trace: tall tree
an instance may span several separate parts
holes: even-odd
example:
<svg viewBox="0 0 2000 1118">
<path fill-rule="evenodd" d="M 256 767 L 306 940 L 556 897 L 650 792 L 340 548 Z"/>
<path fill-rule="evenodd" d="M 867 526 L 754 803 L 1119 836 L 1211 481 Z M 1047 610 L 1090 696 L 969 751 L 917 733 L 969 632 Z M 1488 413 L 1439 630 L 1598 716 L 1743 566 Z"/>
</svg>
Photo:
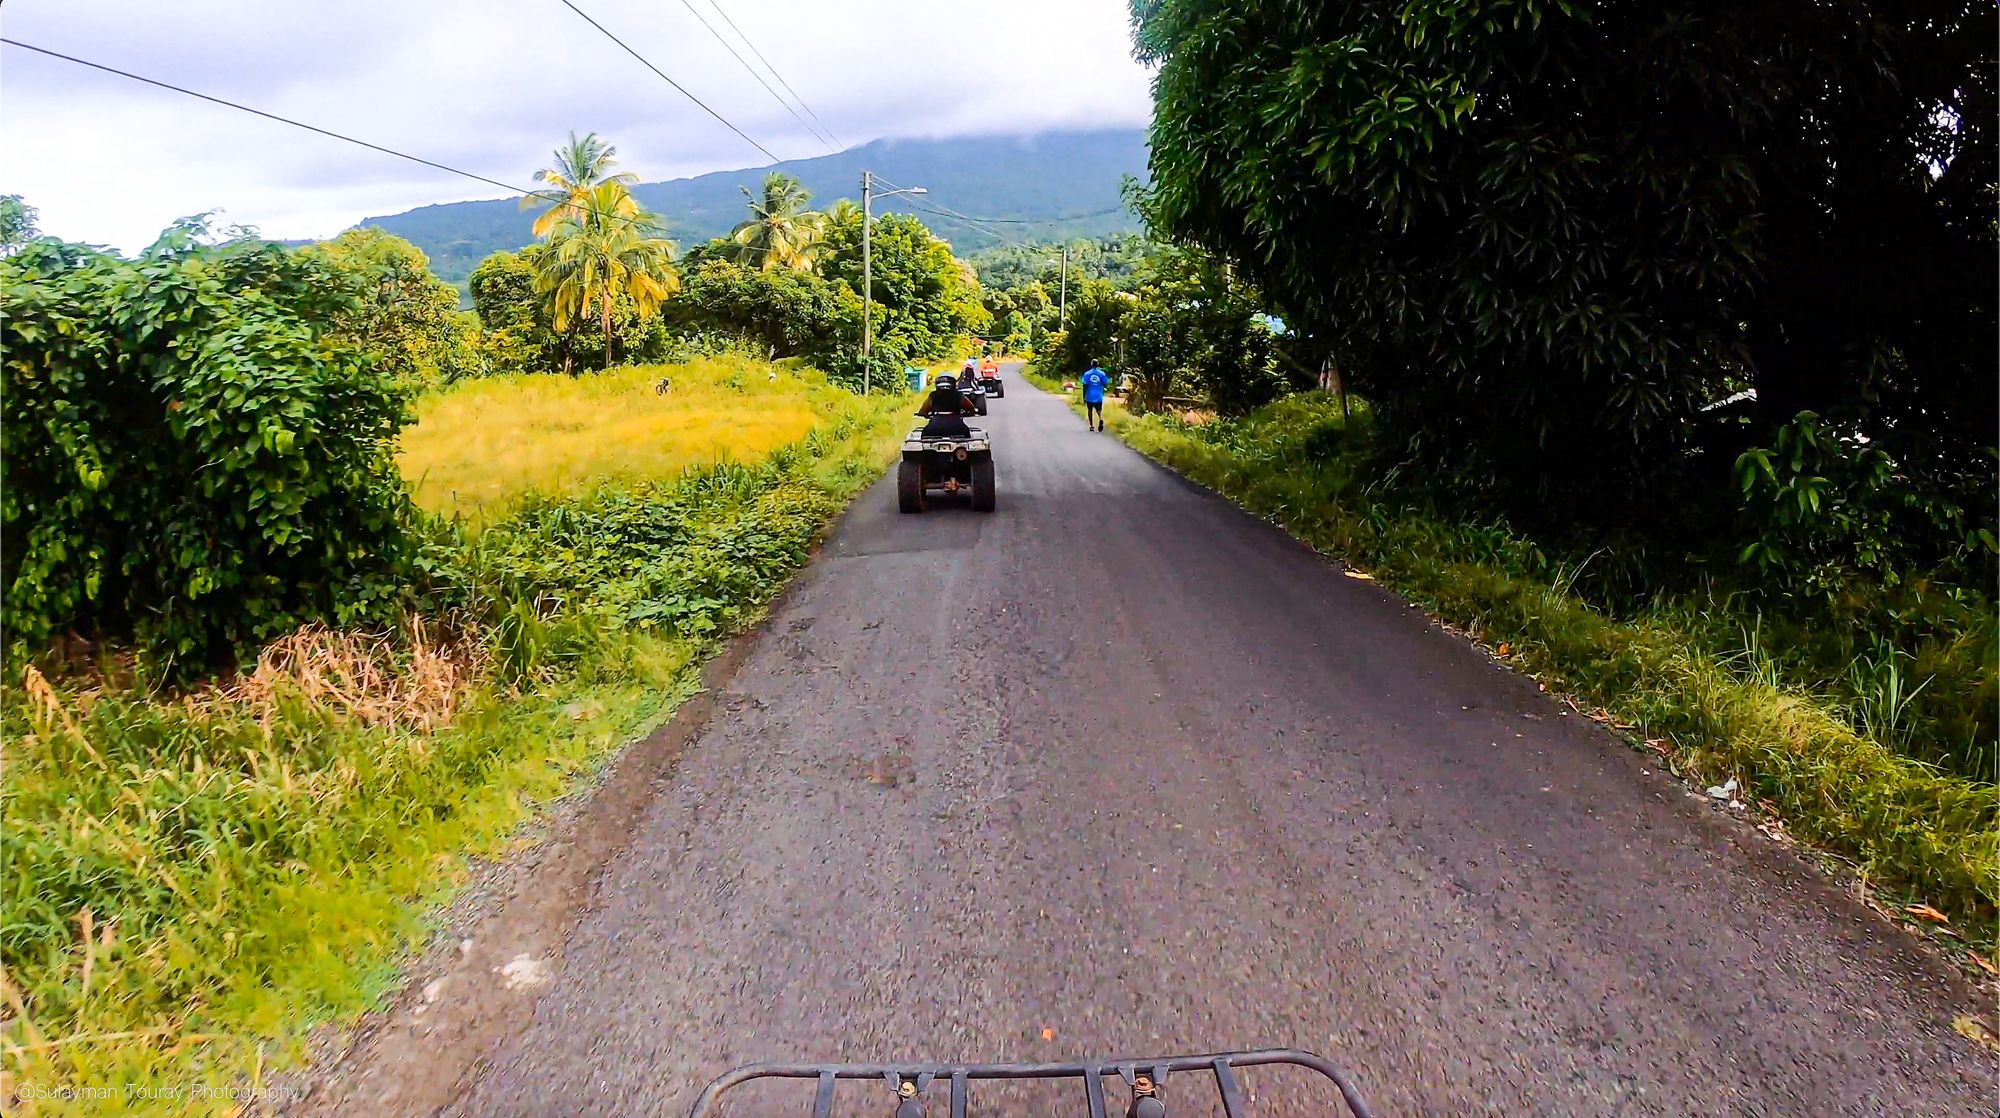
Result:
<svg viewBox="0 0 2000 1118">
<path fill-rule="evenodd" d="M 408 241 L 373 227 L 359 227 L 302 250 L 325 261 L 333 270 L 351 276 L 358 296 L 351 306 L 328 318 L 328 336 L 376 355 L 378 367 L 398 379 L 417 385 L 436 386 L 477 372 L 477 321 L 458 309 L 458 291 L 431 273 L 427 257 Z"/>
<path fill-rule="evenodd" d="M 567 142 L 552 153 L 552 165 L 537 172 L 534 180 L 549 184 L 549 189 L 521 198 L 521 207 L 526 210 L 542 203 L 548 206 L 531 227 L 534 237 L 548 237 L 558 222 L 579 217 L 591 191 L 604 184 L 615 183 L 628 188 L 637 182 L 637 176 L 628 172 L 613 174 L 610 169 L 616 164 L 616 148 L 591 132 L 579 137 L 572 131 Z"/>
<path fill-rule="evenodd" d="M 811 195 L 795 177 L 776 171 L 766 175 L 758 196 L 743 188 L 751 217 L 733 230 L 729 237 L 738 247 L 738 262 L 768 270 L 812 271 L 823 248 L 827 216 L 807 209 Z"/>
<path fill-rule="evenodd" d="M 873 338 L 875 352 L 928 361 L 945 355 L 956 339 L 988 329 L 992 316 L 982 303 L 979 284 L 971 269 L 953 256 L 949 245 L 932 234 L 915 215 L 891 214 L 876 219 L 872 232 Z M 859 293 L 863 288 L 862 223 L 858 207 L 846 220 L 828 225 L 824 273 Z"/>
<path fill-rule="evenodd" d="M 1135 0 L 1137 53 L 1157 67 L 1148 214 L 1161 234 L 1206 246 L 1245 269 L 1288 318 L 1332 339 L 1344 365 L 1430 462 L 1534 513 L 1659 515 L 1645 495 L 1719 482 L 1743 445 L 1763 445 L 1803 411 L 1840 415 L 1904 464 L 1935 463 L 1929 476 L 1980 477 L 1991 508 L 1996 353 L 1993 187 L 1996 177 L 1992 6 L 1956 0 L 1600 0 L 1523 0 L 1383 5 L 1359 0 Z M 1757 390 L 1747 417 L 1724 425 L 1710 405 L 1744 386 Z"/>
<path fill-rule="evenodd" d="M 658 216 L 641 210 L 624 183 L 613 180 L 600 183 L 579 195 L 576 206 L 552 225 L 548 251 L 540 257 L 535 290 L 549 299 L 556 331 L 567 331 L 576 319 L 597 318 L 605 340 L 604 368 L 612 365 L 612 328 L 619 307 L 629 307 L 640 320 L 649 319 L 680 285 L 672 265 L 672 242 L 649 235 L 658 228 Z"/>
<path fill-rule="evenodd" d="M 861 211 L 859 204 L 852 199 L 842 198 L 837 200 L 826 212 L 829 224 L 835 225 L 856 223 L 860 221 Z"/>
</svg>

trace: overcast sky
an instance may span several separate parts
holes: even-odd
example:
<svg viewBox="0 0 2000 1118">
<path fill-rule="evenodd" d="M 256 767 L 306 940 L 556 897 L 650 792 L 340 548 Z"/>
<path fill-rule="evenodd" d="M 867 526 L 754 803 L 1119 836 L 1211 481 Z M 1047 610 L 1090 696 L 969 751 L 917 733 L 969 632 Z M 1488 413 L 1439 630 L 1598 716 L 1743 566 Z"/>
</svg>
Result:
<svg viewBox="0 0 2000 1118">
<path fill-rule="evenodd" d="M 8 0 L 0 10 L 0 35 L 211 94 L 523 187 L 569 129 L 595 130 L 616 144 L 625 167 L 650 180 L 761 165 L 770 161 L 556 0 Z M 780 158 L 805 158 L 828 151 L 731 57 L 688 9 L 702 14 L 755 66 L 758 61 L 717 14 L 717 3 L 845 145 L 887 136 L 932 137 L 1139 125 L 1149 117 L 1148 73 L 1130 58 L 1127 0 L 576 0 L 578 6 Z M 501 190 L 123 78 L 0 46 L 0 193 L 22 193 L 50 235 L 137 250 L 173 218 L 209 209 L 278 238 L 327 237 L 363 218 L 436 202 L 502 196 Z"/>
</svg>

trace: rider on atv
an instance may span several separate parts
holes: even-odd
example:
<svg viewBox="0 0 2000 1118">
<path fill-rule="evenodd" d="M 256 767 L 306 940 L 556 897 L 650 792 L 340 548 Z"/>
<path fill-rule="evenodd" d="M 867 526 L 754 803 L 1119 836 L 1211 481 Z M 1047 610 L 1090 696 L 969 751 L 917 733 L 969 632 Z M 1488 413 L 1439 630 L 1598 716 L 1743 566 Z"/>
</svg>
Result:
<svg viewBox="0 0 2000 1118">
<path fill-rule="evenodd" d="M 938 377 L 933 390 L 916 414 L 928 420 L 921 433 L 924 438 L 970 438 L 970 433 L 963 416 L 977 414 L 974 404 L 959 391 L 957 380 L 948 375 Z"/>
</svg>

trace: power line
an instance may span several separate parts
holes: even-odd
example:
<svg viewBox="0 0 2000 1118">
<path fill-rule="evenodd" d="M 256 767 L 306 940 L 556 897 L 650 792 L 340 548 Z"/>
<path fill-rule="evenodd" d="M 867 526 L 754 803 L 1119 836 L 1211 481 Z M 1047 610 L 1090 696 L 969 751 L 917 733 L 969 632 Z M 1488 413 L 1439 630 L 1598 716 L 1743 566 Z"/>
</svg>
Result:
<svg viewBox="0 0 2000 1118">
<path fill-rule="evenodd" d="M 9 38 L 0 37 L 1 43 L 168 90 L 284 124 L 499 188 L 518 195 L 560 201 L 561 197 L 554 192 L 525 188 L 266 111 L 170 83 Z M 635 224 L 650 224 L 625 215 L 595 211 L 598 215 Z"/>
<path fill-rule="evenodd" d="M 721 6 L 720 0 L 709 0 L 710 4 L 723 19 L 751 50 L 786 90 L 843 152 L 847 147 L 818 116 L 775 67 L 768 60 Z"/>
<path fill-rule="evenodd" d="M 978 223 L 952 211 L 936 209 L 914 203 L 908 203 L 913 209 L 955 221 L 962 225 L 984 233 L 1006 243 L 1024 248 L 1028 247 L 1026 242 L 1018 241 L 996 230 Z"/>
<path fill-rule="evenodd" d="M 837 153 L 831 140 L 821 135 L 750 64 L 688 0 L 681 0 L 684 6 L 702 25 L 773 97 L 796 120 L 833 153 Z"/>
<path fill-rule="evenodd" d="M 1016 240 L 999 231 L 980 224 L 978 220 L 969 217 L 947 207 L 935 208 L 915 202 L 908 193 L 893 195 L 910 208 L 950 220 L 965 227 L 984 233 L 997 240 L 1022 248 L 1028 247 L 1025 243 Z M 895 191 L 905 191 L 901 186 L 874 174 L 875 180 Z"/>
<path fill-rule="evenodd" d="M 905 202 L 912 208 L 943 217 L 954 219 L 960 224 L 1019 247 L 1027 247 L 1024 242 L 1015 241 L 984 223 L 1028 224 L 1032 225 L 1056 223 L 1106 215 L 1119 212 L 1124 209 L 1123 205 L 1101 211 L 1042 219 L 1030 219 L 971 217 L 938 202 L 935 209 L 910 201 L 905 197 Z M 877 179 L 895 191 L 902 188 L 876 174 Z"/>
<path fill-rule="evenodd" d="M 981 225 L 962 216 L 916 203 L 905 197 L 900 196 L 886 201 L 898 201 L 912 210 L 919 211 L 943 218 L 961 226 L 981 232 L 999 241 L 1021 248 L 1031 247 L 1026 243 L 1015 239 L 997 230 Z"/>
<path fill-rule="evenodd" d="M 538 195 L 542 192 L 528 190 L 480 175 L 245 105 L 123 70 L 9 38 L 0 37 L 2 43 L 172 91 L 302 129 L 504 189 L 517 194 Z"/>
<path fill-rule="evenodd" d="M 1032 219 L 988 217 L 982 216 L 971 220 L 994 223 L 1035 225 L 1054 224 L 1068 221 L 1081 220 L 1118 213 L 1126 208 L 1121 205 L 1102 210 L 1076 214 L 1060 215 L 1048 218 Z"/>
<path fill-rule="evenodd" d="M 780 158 L 679 84 L 570 0 L 561 0 L 561 2 L 665 81 L 774 162 L 783 162 Z"/>
<path fill-rule="evenodd" d="M 1053 218 L 975 218 L 970 214 L 963 214 L 939 202 L 950 216 L 971 222 L 988 222 L 988 224 L 1006 224 L 1006 226 L 1050 226 L 1064 222 L 1079 222 L 1085 218 L 1099 218 L 1124 210 L 1124 206 L 1113 206 L 1108 210 L 1093 210 L 1087 214 L 1059 214 Z"/>
</svg>

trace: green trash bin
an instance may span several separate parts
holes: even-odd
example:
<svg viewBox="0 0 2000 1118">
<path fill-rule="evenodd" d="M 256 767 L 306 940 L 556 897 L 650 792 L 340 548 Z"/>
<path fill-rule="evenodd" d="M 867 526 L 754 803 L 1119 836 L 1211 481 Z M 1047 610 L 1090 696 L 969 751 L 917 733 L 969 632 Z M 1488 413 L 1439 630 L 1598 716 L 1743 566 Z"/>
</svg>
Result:
<svg viewBox="0 0 2000 1118">
<path fill-rule="evenodd" d="M 911 392 L 918 392 L 924 390 L 925 370 L 911 366 L 906 366 L 905 372 Z"/>
</svg>

